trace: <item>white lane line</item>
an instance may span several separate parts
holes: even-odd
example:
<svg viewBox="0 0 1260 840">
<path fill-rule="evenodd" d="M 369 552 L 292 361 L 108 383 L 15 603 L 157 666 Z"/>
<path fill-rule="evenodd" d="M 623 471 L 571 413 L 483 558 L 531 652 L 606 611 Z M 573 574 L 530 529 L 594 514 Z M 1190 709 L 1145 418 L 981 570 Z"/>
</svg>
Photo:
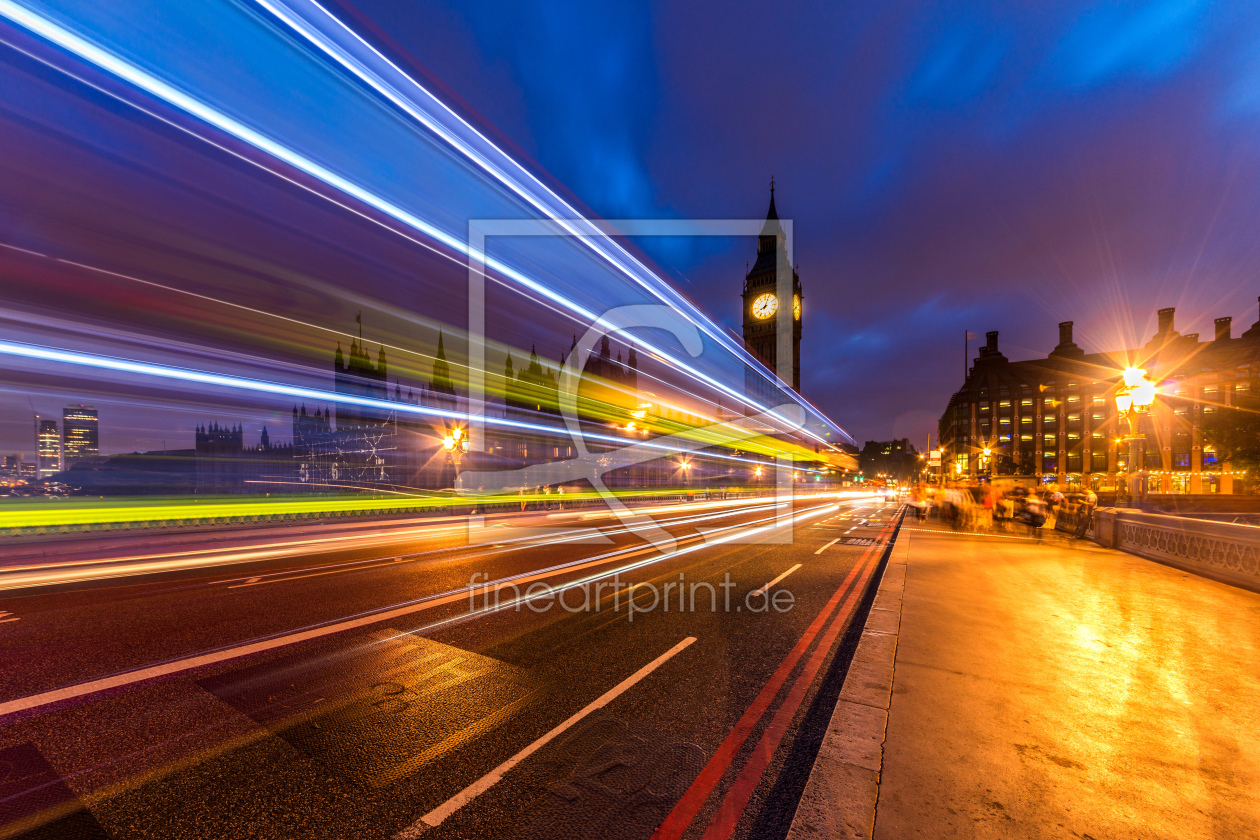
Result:
<svg viewBox="0 0 1260 840">
<path fill-rule="evenodd" d="M 674 656 L 696 641 L 696 637 L 688 637 L 676 645 L 538 739 L 487 774 L 420 818 L 417 822 L 395 835 L 396 840 L 410 840 L 417 837 L 429 827 L 436 827 L 453 813 L 500 781 L 503 776 L 533 754 L 587 716 L 605 706 L 638 683 Z"/>
<path fill-rule="evenodd" d="M 764 595 L 774 586 L 798 569 L 801 568 L 801 564 L 797 564 L 753 592 L 752 595 Z"/>
<path fill-rule="evenodd" d="M 839 541 L 840 537 L 834 539 L 813 553 L 817 554 L 816 555 L 820 554 L 832 545 Z"/>
<path fill-rule="evenodd" d="M 856 529 L 857 526 L 854 526 L 845 531 L 845 534 L 851 533 L 852 531 Z"/>
<path fill-rule="evenodd" d="M 0 623 L 11 622 L 20 620 L 20 617 L 14 616 L 11 612 L 5 611 L 0 611 Z"/>
<path fill-rule="evenodd" d="M 470 591 L 494 587 L 493 591 L 654 553 L 657 549 L 650 545 L 616 552 L 581 562 L 554 567 L 532 574 L 490 581 L 425 600 L 289 634 L 212 652 L 178 659 L 0 703 L 0 716 L 89 695 L 153 678 L 182 672 L 370 625 L 467 599 Z M 644 562 L 657 562 L 733 540 L 740 537 L 771 531 L 781 527 L 771 518 L 749 524 L 770 523 L 746 530 L 743 524 L 730 527 L 731 537 L 714 542 L 695 541 L 695 537 L 680 537 L 679 543 L 694 542 Z M 818 507 L 797 512 L 792 523 L 818 514 Z"/>
<path fill-rule="evenodd" d="M 470 590 L 475 591 L 474 586 L 451 593 L 396 608 L 252 643 L 179 659 L 17 699 L 0 704 L 0 716 L 139 682 L 230 660 L 370 625 L 468 599 Z M 484 588 L 495 587 L 493 591 L 542 579 L 611 563 L 655 551 L 654 547 L 649 546 L 632 551 L 498 582 L 487 582 Z"/>
<path fill-rule="evenodd" d="M 299 579 L 373 569 L 392 565 L 403 558 L 395 558 L 382 563 L 370 565 L 359 565 L 349 568 L 343 568 L 286 577 L 279 577 L 267 580 L 261 580 L 257 577 L 251 578 L 243 583 L 231 585 L 226 588 L 240 588 L 287 582 Z"/>
</svg>

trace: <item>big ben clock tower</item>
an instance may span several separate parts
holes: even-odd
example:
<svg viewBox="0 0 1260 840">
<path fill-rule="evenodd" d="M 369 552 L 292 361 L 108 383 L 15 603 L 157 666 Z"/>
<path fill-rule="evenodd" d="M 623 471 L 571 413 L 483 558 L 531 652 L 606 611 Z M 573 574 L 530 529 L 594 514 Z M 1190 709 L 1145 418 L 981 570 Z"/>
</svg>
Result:
<svg viewBox="0 0 1260 840">
<path fill-rule="evenodd" d="M 746 349 L 756 356 L 782 380 L 799 393 L 801 364 L 800 349 L 802 318 L 802 293 L 798 274 L 790 265 L 786 251 L 786 236 L 777 213 L 772 178 L 770 203 L 766 221 L 759 236 L 756 262 L 746 275 L 743 291 L 743 337 Z M 778 287 L 776 269 L 782 263 L 792 275 L 792 296 L 790 302 L 782 300 Z M 785 359 L 783 366 L 779 365 L 780 328 L 785 326 L 791 323 L 791 352 L 790 371 Z M 785 318 L 790 309 L 790 322 Z"/>
</svg>

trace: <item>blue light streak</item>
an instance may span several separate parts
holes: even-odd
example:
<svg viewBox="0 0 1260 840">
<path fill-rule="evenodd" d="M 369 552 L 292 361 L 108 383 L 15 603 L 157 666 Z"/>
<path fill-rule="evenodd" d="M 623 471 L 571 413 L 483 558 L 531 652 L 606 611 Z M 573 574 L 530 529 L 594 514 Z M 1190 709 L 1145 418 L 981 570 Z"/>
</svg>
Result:
<svg viewBox="0 0 1260 840">
<path fill-rule="evenodd" d="M 274 395 L 372 408 L 387 411 L 462 422 L 468 418 L 461 412 L 433 407 L 370 398 L 275 382 L 84 353 L 34 345 L 0 340 L 0 354 L 42 361 L 73 365 Z M 515 430 L 567 436 L 565 428 L 502 418 L 484 417 L 484 423 Z M 683 445 L 690 443 L 695 450 L 713 445 L 698 441 L 681 441 L 675 438 L 673 446 L 650 441 L 634 441 L 633 445 L 662 451 L 662 457 L 669 457 L 683 451 Z M 760 466 L 762 461 L 706 450 L 703 456 Z M 586 431 L 584 438 L 625 446 L 628 439 Z M 813 467 L 797 466 L 797 470 L 803 472 L 821 472 Z M 732 434 L 730 438 L 734 442 L 740 438 Z"/>
<path fill-rule="evenodd" d="M 686 300 L 518 164 L 316 3 L 299 0 L 256 0 L 262 6 L 497 181 L 568 232 L 616 270 L 677 311 L 740 361 L 773 381 L 775 376 Z M 211 126 L 242 141 L 465 256 L 471 256 L 467 243 L 388 199 L 279 142 L 59 24 L 11 0 L 0 0 L 0 14 L 39 36 Z M 643 338 L 635 336 L 644 349 L 690 377 L 792 428 L 796 425 L 764 405 Z M 498 260 L 477 253 L 487 267 L 533 293 L 590 323 L 598 316 L 587 307 Z M 849 438 L 808 402 L 794 395 L 807 412 Z M 834 451 L 834 443 L 805 427 L 797 431 Z"/>
</svg>

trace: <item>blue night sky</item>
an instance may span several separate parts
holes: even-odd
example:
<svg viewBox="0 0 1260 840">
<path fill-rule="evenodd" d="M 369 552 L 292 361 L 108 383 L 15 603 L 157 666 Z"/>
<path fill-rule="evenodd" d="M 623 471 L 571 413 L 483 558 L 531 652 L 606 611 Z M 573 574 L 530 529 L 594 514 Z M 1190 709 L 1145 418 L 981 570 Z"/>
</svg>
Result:
<svg viewBox="0 0 1260 840">
<path fill-rule="evenodd" d="M 859 441 L 907 436 L 920 447 L 963 376 L 963 335 L 998 329 L 1002 351 L 1019 360 L 1047 354 L 1057 342 L 1059 320 L 1076 321 L 1076 342 L 1092 352 L 1139 346 L 1154 332 L 1156 308 L 1176 306 L 1178 330 L 1210 335 L 1215 317 L 1233 316 L 1236 336 L 1256 321 L 1260 279 L 1260 5 L 1245 2 L 1112 4 L 977 3 L 627 4 L 553 1 L 530 4 L 334 0 L 332 7 L 370 37 L 395 42 L 422 78 L 559 189 L 602 218 L 743 219 L 764 217 L 773 174 L 780 214 L 792 220 L 804 294 L 803 393 Z M 223 138 L 131 90 L 112 98 L 113 81 L 70 61 L 72 76 L 46 66 L 63 62 L 57 51 L 20 38 L 0 53 L 0 242 L 170 285 L 184 298 L 104 275 L 74 275 L 64 264 L 0 249 L 3 300 L 20 339 L 296 378 L 321 388 L 332 347 L 365 308 L 372 340 L 419 354 L 467 313 L 462 268 L 244 161 Z M 155 0 L 31 0 L 33 5 L 251 125 L 394 199 L 457 237 L 474 217 L 511 217 L 524 211 L 507 195 L 300 44 L 250 0 L 176 4 Z M 29 413 L 84 400 L 102 403 L 103 446 L 112 451 L 186 444 L 196 422 L 244 422 L 287 437 L 288 404 L 227 404 L 216 394 L 153 393 L 144 410 L 95 382 L 34 372 L 0 382 L 0 446 L 6 452 L 33 445 Z M 751 239 L 652 238 L 635 243 L 685 295 L 737 332 L 742 271 L 756 249 Z M 491 336 L 556 360 L 574 327 L 525 315 L 506 297 L 488 315 Z M 541 253 L 523 263 L 589 306 L 625 304 L 576 257 Z M 189 293 L 259 308 L 256 314 L 190 304 Z M 412 383 L 429 368 L 423 358 L 401 377 Z"/>
<path fill-rule="evenodd" d="M 1046 3 L 657 3 L 406 3 L 360 0 L 355 5 L 584 203 L 603 217 L 746 217 L 764 214 L 770 175 L 777 177 L 779 211 L 796 222 L 797 252 L 806 298 L 804 392 L 859 439 L 909 435 L 920 445 L 962 375 L 963 332 L 1001 330 L 1001 348 L 1012 358 L 1043 356 L 1057 343 L 1057 321 L 1075 320 L 1077 341 L 1090 350 L 1118 349 L 1153 334 L 1156 308 L 1176 305 L 1179 330 L 1210 334 L 1214 317 L 1233 315 L 1236 335 L 1256 320 L 1260 200 L 1260 6 L 1247 2 Z M 730 326 L 739 328 L 738 291 L 751 244 L 654 241 L 640 244 L 684 291 Z"/>
</svg>

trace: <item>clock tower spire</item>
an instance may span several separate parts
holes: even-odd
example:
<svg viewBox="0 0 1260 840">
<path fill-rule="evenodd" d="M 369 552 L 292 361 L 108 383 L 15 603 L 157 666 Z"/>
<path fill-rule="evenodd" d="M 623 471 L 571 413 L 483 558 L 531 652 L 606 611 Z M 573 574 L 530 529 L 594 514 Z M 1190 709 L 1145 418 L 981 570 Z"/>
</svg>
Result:
<svg viewBox="0 0 1260 840">
<path fill-rule="evenodd" d="M 746 273 L 743 291 L 743 337 L 746 349 L 756 356 L 784 382 L 799 393 L 800 389 L 800 356 L 802 292 L 798 274 L 791 266 L 786 251 L 786 235 L 778 214 L 775 198 L 775 182 L 772 176 L 770 184 L 770 202 L 765 223 L 759 233 L 756 262 Z M 780 300 L 777 270 L 779 265 L 786 266 L 791 273 L 792 298 L 789 304 Z M 786 329 L 789 323 L 791 331 L 791 359 L 780 360 L 780 328 Z"/>
</svg>

